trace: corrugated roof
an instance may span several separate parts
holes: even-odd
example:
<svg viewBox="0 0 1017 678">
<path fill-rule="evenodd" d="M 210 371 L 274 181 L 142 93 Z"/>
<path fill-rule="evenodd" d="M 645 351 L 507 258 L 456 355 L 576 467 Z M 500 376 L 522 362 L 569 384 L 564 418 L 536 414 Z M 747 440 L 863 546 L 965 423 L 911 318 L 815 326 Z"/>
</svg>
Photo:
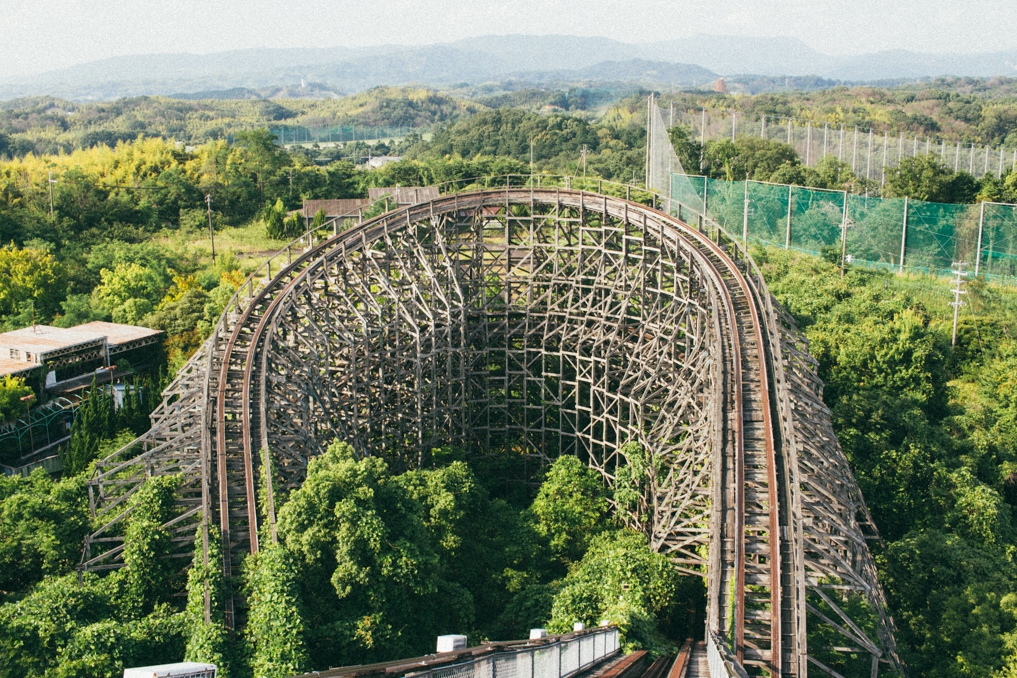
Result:
<svg viewBox="0 0 1017 678">
<path fill-rule="evenodd" d="M 161 334 L 160 330 L 143 327 L 99 321 L 93 321 L 70 329 L 94 332 L 98 336 L 105 336 L 112 347 Z"/>
<path fill-rule="evenodd" d="M 364 198 L 358 198 L 354 199 L 304 200 L 301 212 L 304 217 L 313 218 L 319 210 L 325 210 L 326 215 L 330 217 L 339 216 L 352 216 L 357 214 L 358 209 L 369 204 L 369 200 Z"/>
<path fill-rule="evenodd" d="M 437 200 L 440 196 L 437 186 L 427 186 L 423 187 L 388 187 L 368 188 L 369 199 L 373 202 L 382 198 L 387 195 L 393 199 L 400 205 L 410 205 Z"/>
<path fill-rule="evenodd" d="M 67 348 L 100 340 L 105 337 L 111 346 L 115 346 L 160 334 L 162 331 L 142 327 L 97 321 L 69 328 L 62 328 L 44 325 L 37 325 L 0 334 L 0 347 L 14 348 L 35 353 L 44 353 L 54 350 Z"/>
<path fill-rule="evenodd" d="M 101 340 L 104 335 L 98 334 L 93 330 L 79 331 L 79 328 L 61 328 L 44 325 L 36 325 L 0 334 L 0 347 L 16 349 L 33 353 L 43 353 Z"/>
<path fill-rule="evenodd" d="M 38 365 L 26 362 L 23 360 L 17 360 L 5 357 L 0 357 L 0 377 L 18 374 L 30 371 Z"/>
</svg>

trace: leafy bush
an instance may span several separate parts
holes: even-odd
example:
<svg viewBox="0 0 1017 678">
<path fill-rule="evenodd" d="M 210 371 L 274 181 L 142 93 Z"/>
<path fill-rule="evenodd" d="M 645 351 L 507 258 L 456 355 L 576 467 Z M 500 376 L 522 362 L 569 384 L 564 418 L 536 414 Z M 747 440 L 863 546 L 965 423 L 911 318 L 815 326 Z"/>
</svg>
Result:
<svg viewBox="0 0 1017 678">
<path fill-rule="evenodd" d="M 619 530 L 605 533 L 594 539 L 584 557 L 569 574 L 554 599 L 549 629 L 561 633 L 571 631 L 574 621 L 595 627 L 603 618 L 620 626 L 623 646 L 626 651 L 646 649 L 657 655 L 673 652 L 673 639 L 683 637 L 683 632 L 691 632 L 686 623 L 701 594 L 702 582 L 699 578 L 680 576 L 667 556 L 652 551 L 645 536 L 630 530 Z"/>
<path fill-rule="evenodd" d="M 0 423 L 16 419 L 25 414 L 26 408 L 23 398 L 33 394 L 32 389 L 26 385 L 24 378 L 12 375 L 0 376 Z"/>
<path fill-rule="evenodd" d="M 310 669 L 303 622 L 298 562 L 283 545 L 271 545 L 246 560 L 245 567 L 246 590 L 248 595 L 249 613 L 246 638 L 251 647 L 251 672 L 258 678 L 283 678 L 305 672 Z"/>
</svg>

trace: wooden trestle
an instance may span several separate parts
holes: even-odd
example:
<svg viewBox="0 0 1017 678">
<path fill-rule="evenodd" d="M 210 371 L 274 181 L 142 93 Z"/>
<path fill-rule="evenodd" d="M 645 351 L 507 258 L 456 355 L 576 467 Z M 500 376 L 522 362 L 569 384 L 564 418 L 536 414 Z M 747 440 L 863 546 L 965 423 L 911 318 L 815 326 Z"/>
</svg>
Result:
<svg viewBox="0 0 1017 678">
<path fill-rule="evenodd" d="M 866 540 L 877 536 L 821 399 L 822 388 L 803 337 L 768 292 L 758 271 L 735 242 L 702 216 L 694 226 L 639 202 L 563 189 L 506 188 L 453 195 L 388 213 L 329 238 L 247 281 L 204 346 L 181 371 L 153 416 L 153 429 L 133 445 L 100 462 L 89 485 L 93 513 L 104 525 L 86 540 L 83 570 L 120 566 L 121 528 L 129 496 L 152 474 L 182 474 L 181 513 L 172 526 L 185 549 L 199 525 L 218 525 L 225 545 L 224 572 L 234 577 L 245 554 L 258 552 L 259 540 L 274 540 L 276 506 L 305 476 L 308 461 L 338 438 L 362 453 L 384 456 L 396 469 L 418 465 L 435 445 L 452 443 L 473 451 L 515 448 L 548 458 L 577 454 L 613 484 L 619 467 L 636 463 L 645 467 L 636 504 L 617 509 L 684 572 L 707 578 L 709 624 L 750 670 L 796 676 L 826 665 L 807 651 L 806 624 L 829 624 L 847 638 L 844 643 L 872 656 L 873 674 L 882 662 L 900 670 L 886 607 Z M 863 599 L 867 620 L 852 619 L 842 602 L 852 595 Z M 242 625 L 241 609 L 227 599 L 228 624 Z M 641 450 L 635 460 L 622 451 L 626 442 L 638 442 Z"/>
</svg>

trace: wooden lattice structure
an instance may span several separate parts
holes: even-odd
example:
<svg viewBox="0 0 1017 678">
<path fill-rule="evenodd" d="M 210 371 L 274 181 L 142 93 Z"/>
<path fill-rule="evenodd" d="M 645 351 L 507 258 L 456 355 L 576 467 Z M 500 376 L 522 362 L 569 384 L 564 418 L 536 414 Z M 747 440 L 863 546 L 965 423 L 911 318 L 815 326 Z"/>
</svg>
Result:
<svg viewBox="0 0 1017 678">
<path fill-rule="evenodd" d="M 824 664 L 808 654 L 807 626 L 820 623 L 841 633 L 844 650 L 871 655 L 873 676 L 882 662 L 900 671 L 889 618 L 866 540 L 877 538 L 860 492 L 838 444 L 804 338 L 769 294 L 756 268 L 719 228 L 699 217 L 691 224 L 637 202 L 564 188 L 510 188 L 462 193 L 399 209 L 331 237 L 252 276 L 201 351 L 182 370 L 153 416 L 154 428 L 132 447 L 100 462 L 89 486 L 93 512 L 104 526 L 86 540 L 84 569 L 119 567 L 124 500 L 151 474 L 182 473 L 181 515 L 171 524 L 184 544 L 202 520 L 218 526 L 225 540 L 225 575 L 233 574 L 244 555 L 259 550 L 259 534 L 274 536 L 276 494 L 301 485 L 309 459 L 338 437 L 363 454 L 383 455 L 398 467 L 414 466 L 437 444 L 453 443 L 477 452 L 519 446 L 544 457 L 577 454 L 613 484 L 619 468 L 636 463 L 646 467 L 627 518 L 682 570 L 707 578 L 708 622 L 749 669 L 800 676 Z M 864 620 L 844 612 L 864 608 Z"/>
</svg>

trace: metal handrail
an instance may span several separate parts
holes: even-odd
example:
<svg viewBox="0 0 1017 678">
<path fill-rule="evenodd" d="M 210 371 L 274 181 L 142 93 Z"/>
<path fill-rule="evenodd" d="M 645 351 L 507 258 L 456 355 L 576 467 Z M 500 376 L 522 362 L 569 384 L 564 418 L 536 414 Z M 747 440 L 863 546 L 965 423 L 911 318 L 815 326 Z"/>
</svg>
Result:
<svg viewBox="0 0 1017 678">
<path fill-rule="evenodd" d="M 724 642 L 712 631 L 707 631 L 707 655 L 710 678 L 749 678 L 747 672 L 737 661 Z"/>
<path fill-rule="evenodd" d="M 430 678 L 570 678 L 620 651 L 619 629 L 615 626 L 607 626 L 556 636 L 548 636 L 542 639 L 488 643 L 451 652 L 375 664 L 336 668 L 304 675 L 319 678 L 366 678 L 370 676 Z"/>
</svg>

